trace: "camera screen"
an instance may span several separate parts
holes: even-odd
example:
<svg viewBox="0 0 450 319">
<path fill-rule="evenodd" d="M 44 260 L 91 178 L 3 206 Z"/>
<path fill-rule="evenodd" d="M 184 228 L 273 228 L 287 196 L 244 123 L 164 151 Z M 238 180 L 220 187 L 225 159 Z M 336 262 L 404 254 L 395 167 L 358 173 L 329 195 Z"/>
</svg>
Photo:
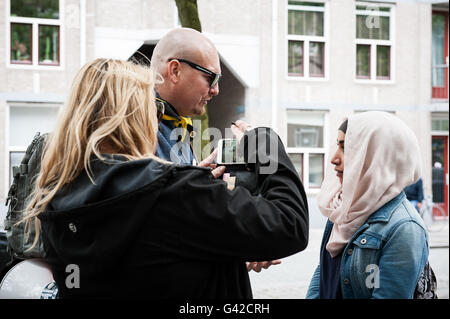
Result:
<svg viewBox="0 0 450 319">
<path fill-rule="evenodd" d="M 242 156 L 239 156 L 237 152 L 237 140 L 235 139 L 224 139 L 222 142 L 222 158 L 221 156 L 222 163 L 242 163 L 244 162 Z"/>
</svg>

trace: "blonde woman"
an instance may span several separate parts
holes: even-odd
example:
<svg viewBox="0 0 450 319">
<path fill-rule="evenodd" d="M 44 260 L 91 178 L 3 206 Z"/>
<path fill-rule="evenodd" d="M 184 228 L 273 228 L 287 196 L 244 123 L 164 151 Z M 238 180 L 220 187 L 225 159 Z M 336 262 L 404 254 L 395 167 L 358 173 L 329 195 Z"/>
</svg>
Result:
<svg viewBox="0 0 450 319">
<path fill-rule="evenodd" d="M 403 189 L 418 180 L 421 174 L 420 151 L 415 135 L 403 122 L 391 114 L 383 112 L 366 112 L 349 117 L 340 127 L 337 136 L 337 148 L 318 196 L 319 209 L 328 219 L 322 241 L 320 256 L 320 263 L 314 274 L 306 298 L 336 299 L 371 298 L 413 298 L 420 274 L 427 263 L 428 255 L 428 236 L 422 220 L 415 209 L 407 199 Z"/>
<path fill-rule="evenodd" d="M 240 187 L 229 190 L 225 181 L 214 179 L 209 168 L 181 166 L 161 161 L 154 155 L 158 122 L 154 99 L 154 77 L 151 70 L 128 62 L 98 59 L 82 67 L 75 78 L 65 110 L 47 145 L 33 198 L 28 207 L 28 222 L 40 229 L 46 253 L 62 298 L 108 298 L 112 297 L 169 298 L 251 298 L 252 294 L 245 260 L 273 260 L 301 251 L 306 247 L 308 238 L 308 212 L 305 193 L 297 174 L 276 134 L 267 129 L 254 129 L 244 133 L 245 146 L 256 138 L 276 139 L 278 148 L 271 158 L 277 160 L 277 170 L 273 175 L 259 176 L 257 197 Z M 78 275 L 75 288 L 71 281 Z M 256 170 L 262 165 L 257 159 Z M 78 268 L 76 273 L 65 271 Z"/>
</svg>

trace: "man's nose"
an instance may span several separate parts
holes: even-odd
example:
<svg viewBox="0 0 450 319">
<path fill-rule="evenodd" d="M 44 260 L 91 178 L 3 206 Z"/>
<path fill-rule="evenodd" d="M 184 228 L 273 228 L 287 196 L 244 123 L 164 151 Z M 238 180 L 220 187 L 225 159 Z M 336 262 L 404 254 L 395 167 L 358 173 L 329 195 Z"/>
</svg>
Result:
<svg viewBox="0 0 450 319">
<path fill-rule="evenodd" d="M 339 158 L 335 153 L 331 159 L 331 163 L 334 165 L 339 165 Z"/>
<path fill-rule="evenodd" d="M 214 87 L 210 88 L 210 92 L 211 96 L 217 96 L 219 93 L 219 84 L 217 83 Z"/>
</svg>

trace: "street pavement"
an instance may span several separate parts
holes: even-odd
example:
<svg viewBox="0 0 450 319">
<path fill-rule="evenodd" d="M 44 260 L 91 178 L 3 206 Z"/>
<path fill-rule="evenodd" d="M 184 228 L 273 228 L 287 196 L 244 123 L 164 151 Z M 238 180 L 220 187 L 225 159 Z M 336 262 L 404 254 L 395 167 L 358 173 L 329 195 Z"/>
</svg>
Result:
<svg viewBox="0 0 450 319">
<path fill-rule="evenodd" d="M 323 232 L 323 228 L 315 228 L 310 230 L 310 239 L 308 247 L 303 251 L 294 255 L 281 259 L 281 264 L 272 266 L 268 269 L 264 269 L 259 273 L 252 271 L 249 274 L 252 286 L 254 299 L 305 299 L 310 280 L 319 261 L 319 251 Z M 449 299 L 449 220 L 434 222 L 430 229 L 429 233 L 430 251 L 429 258 L 430 264 L 437 278 L 438 284 L 438 297 L 441 299 Z"/>
</svg>

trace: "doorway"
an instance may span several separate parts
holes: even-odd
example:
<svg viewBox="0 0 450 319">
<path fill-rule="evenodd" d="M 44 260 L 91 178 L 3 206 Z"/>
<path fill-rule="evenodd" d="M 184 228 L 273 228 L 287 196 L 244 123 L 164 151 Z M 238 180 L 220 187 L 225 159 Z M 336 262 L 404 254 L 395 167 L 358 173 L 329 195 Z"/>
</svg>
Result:
<svg viewBox="0 0 450 319">
<path fill-rule="evenodd" d="M 432 136 L 432 193 L 433 203 L 441 207 L 444 211 L 447 218 L 448 218 L 448 136 Z M 433 211 L 433 216 L 441 216 L 437 209 Z"/>
</svg>

